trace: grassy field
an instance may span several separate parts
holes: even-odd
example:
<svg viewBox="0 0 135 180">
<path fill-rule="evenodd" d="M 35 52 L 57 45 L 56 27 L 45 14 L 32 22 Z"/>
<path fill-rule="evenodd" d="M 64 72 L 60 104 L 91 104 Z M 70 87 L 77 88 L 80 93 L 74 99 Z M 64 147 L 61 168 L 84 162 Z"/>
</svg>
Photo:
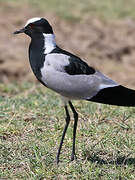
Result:
<svg viewBox="0 0 135 180">
<path fill-rule="evenodd" d="M 62 159 L 58 167 L 55 162 L 56 155 L 65 121 L 64 120 L 65 114 L 59 97 L 51 91 L 37 84 L 23 83 L 22 85 L 16 84 L 0 85 L 0 167 L 0 178 L 15 179 L 61 179 L 59 180 L 68 179 L 130 179 L 135 179 L 135 137 L 134 133 L 135 129 L 135 108 L 129 108 L 115 107 L 104 105 L 100 106 L 97 104 L 89 102 L 75 101 L 74 104 L 79 114 L 79 122 L 77 132 L 77 161 L 70 162 L 70 158 L 72 142 L 72 132 L 73 120 L 71 123 L 66 136 L 60 159 Z"/>
<path fill-rule="evenodd" d="M 41 85 L 29 82 L 24 82 L 20 81 L 20 83 L 11 82 L 6 84 L 0 84 L 0 180 L 5 179 L 47 180 L 64 180 L 68 179 L 95 180 L 135 180 L 135 108 L 130 108 L 118 107 L 114 106 L 100 105 L 95 103 L 83 101 L 75 101 L 73 102 L 79 114 L 79 120 L 77 132 L 76 146 L 77 160 L 72 162 L 70 160 L 72 144 L 73 118 L 68 129 L 62 150 L 59 166 L 56 165 L 55 160 L 65 121 L 65 114 L 63 106 L 60 99 L 57 94 L 54 93 Z M 103 19 L 107 21 L 135 18 L 135 0 L 115 0 L 111 1 L 107 0 L 66 0 L 68 1 L 60 0 L 24 0 L 23 4 L 30 4 L 31 10 L 34 8 L 47 13 L 53 13 L 62 18 L 68 20 L 76 20 L 75 22 L 79 23 L 82 18 L 95 17 Z M 12 0 L 0 0 L 0 11 L 3 8 L 2 3 L 12 4 L 12 6 L 5 6 L 5 14 L 4 19 L 8 10 L 15 11 L 11 7 L 21 8 L 22 6 L 22 1 Z M 8 29 L 7 23 L 4 29 Z M 9 20 L 8 24 L 12 23 Z M 111 67 L 105 66 L 109 69 Z M 6 42 L 8 44 L 9 40 Z"/>
<path fill-rule="evenodd" d="M 69 0 L 66 1 L 62 0 L 36 0 L 24 0 L 23 3 L 26 4 L 31 4 L 29 5 L 33 8 L 39 9 L 39 10 L 44 12 L 55 13 L 62 18 L 69 20 L 76 20 L 74 21 L 80 20 L 86 17 L 93 16 L 95 16 L 99 18 L 104 19 L 109 21 L 113 19 L 113 20 L 127 18 L 131 18 L 135 19 L 135 13 L 134 9 L 135 5 L 135 1 L 133 0 L 128 0 L 130 1 L 124 0 L 112 0 L 114 1 L 108 0 L 101 0 L 103 1 L 97 0 L 84 0 L 86 1 L 80 0 L 73 0 L 75 1 Z M 22 6 L 22 2 L 17 0 L 6 0 L 8 2 L 12 4 L 17 4 L 20 6 Z M 1 2 L 5 2 L 5 0 L 1 0 L 0 1 Z"/>
<path fill-rule="evenodd" d="M 73 0 L 75 1 L 70 0 L 66 1 L 60 0 L 50 0 L 46 1 L 42 0 L 38 1 L 34 0 L 26 0 L 24 1 L 28 2 L 34 6 L 38 6 L 43 10 L 54 12 L 58 15 L 63 18 L 63 17 L 70 20 L 75 19 L 75 20 L 79 19 L 83 19 L 86 15 L 87 16 L 93 15 L 104 19 L 110 20 L 108 19 L 116 19 L 130 17 L 135 18 L 135 13 L 134 9 L 135 5 L 135 1 L 133 0 L 128 0 L 130 1 L 124 0 L 115 0 L 111 1 L 105 0 L 100 1 L 98 0 L 84 0 L 86 1 L 80 0 Z"/>
</svg>

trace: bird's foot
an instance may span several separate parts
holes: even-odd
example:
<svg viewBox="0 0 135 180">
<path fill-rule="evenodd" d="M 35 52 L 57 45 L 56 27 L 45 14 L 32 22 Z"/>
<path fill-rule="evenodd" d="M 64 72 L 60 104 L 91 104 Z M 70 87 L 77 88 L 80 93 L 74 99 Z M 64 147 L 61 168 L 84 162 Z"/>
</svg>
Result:
<svg viewBox="0 0 135 180">
<path fill-rule="evenodd" d="M 71 156 L 71 161 L 78 159 L 77 158 L 75 153 L 72 153 Z"/>
<path fill-rule="evenodd" d="M 59 156 L 57 156 L 56 159 L 56 164 L 58 165 L 60 161 L 59 158 Z"/>
</svg>

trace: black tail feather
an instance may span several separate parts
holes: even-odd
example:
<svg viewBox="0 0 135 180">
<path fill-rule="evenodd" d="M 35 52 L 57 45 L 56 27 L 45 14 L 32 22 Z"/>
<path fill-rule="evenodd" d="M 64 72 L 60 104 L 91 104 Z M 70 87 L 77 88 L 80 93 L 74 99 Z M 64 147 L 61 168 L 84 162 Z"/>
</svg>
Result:
<svg viewBox="0 0 135 180">
<path fill-rule="evenodd" d="M 135 106 L 135 90 L 129 89 L 125 87 L 119 85 L 119 86 L 112 87 L 106 88 L 103 89 L 98 92 L 98 94 L 90 99 L 87 100 L 91 101 L 105 104 L 113 105 L 124 106 Z"/>
</svg>

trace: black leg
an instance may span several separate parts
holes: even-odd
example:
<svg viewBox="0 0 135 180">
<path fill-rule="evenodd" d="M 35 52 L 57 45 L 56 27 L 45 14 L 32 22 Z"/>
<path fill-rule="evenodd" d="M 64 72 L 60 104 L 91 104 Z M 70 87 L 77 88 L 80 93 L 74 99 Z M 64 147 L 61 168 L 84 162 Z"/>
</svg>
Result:
<svg viewBox="0 0 135 180">
<path fill-rule="evenodd" d="M 58 164 L 59 162 L 59 158 L 62 146 L 66 132 L 70 121 L 70 117 L 67 106 L 65 106 L 66 116 L 66 123 L 62 136 L 61 140 L 58 151 L 56 159 L 56 163 Z"/>
<path fill-rule="evenodd" d="M 72 161 L 76 158 L 75 149 L 75 145 L 76 133 L 78 118 L 78 114 L 75 109 L 70 100 L 69 103 L 69 104 L 74 115 L 74 123 L 73 136 L 73 144 L 72 148 L 71 161 Z"/>
</svg>

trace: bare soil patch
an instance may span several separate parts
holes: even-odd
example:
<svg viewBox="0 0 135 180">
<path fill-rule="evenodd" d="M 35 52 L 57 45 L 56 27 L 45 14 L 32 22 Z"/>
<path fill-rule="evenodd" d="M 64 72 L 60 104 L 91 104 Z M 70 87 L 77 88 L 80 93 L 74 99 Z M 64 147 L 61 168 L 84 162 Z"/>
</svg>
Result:
<svg viewBox="0 0 135 180">
<path fill-rule="evenodd" d="M 1 41 L 0 46 L 0 82 L 7 82 L 17 80 L 21 81 L 25 80 L 35 80 L 30 68 L 28 60 L 28 48 L 30 39 L 24 35 L 16 36 L 12 34 L 16 29 L 21 27 L 25 24 L 26 20 L 32 17 L 41 16 L 47 18 L 53 26 L 56 36 L 56 40 L 59 46 L 79 56 L 84 60 L 88 62 L 88 64 L 93 65 L 101 71 L 115 80 L 120 83 L 128 86 L 135 87 L 135 76 L 134 78 L 135 70 L 135 21 L 129 19 L 121 21 L 109 22 L 104 22 L 96 18 L 89 17 L 80 22 L 74 23 L 65 21 L 61 19 L 54 14 L 47 14 L 33 9 L 25 4 L 21 9 L 18 5 L 13 5 L 13 3 L 4 3 L 0 2 L 1 7 L 0 10 L 0 31 L 1 29 L 0 37 Z"/>
</svg>

